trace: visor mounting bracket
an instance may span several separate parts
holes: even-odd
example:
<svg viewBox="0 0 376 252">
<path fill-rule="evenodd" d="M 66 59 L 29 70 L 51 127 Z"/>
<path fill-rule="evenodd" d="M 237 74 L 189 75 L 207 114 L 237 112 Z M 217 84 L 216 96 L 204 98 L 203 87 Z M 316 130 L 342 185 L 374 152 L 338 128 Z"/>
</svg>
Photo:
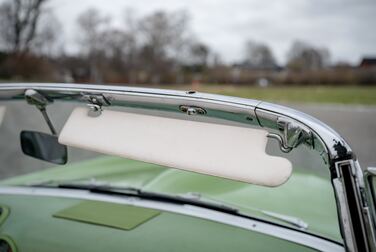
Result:
<svg viewBox="0 0 376 252">
<path fill-rule="evenodd" d="M 278 141 L 280 148 L 282 152 L 287 153 L 302 144 L 307 144 L 305 145 L 313 146 L 313 135 L 311 130 L 293 121 L 283 118 L 277 118 L 277 124 L 278 128 L 282 135 L 274 133 L 268 133 L 267 137 L 275 139 Z"/>
<path fill-rule="evenodd" d="M 186 113 L 188 115 L 205 115 L 207 113 L 205 109 L 200 107 L 194 106 L 185 105 L 181 105 L 180 107 L 179 105 L 179 110 L 182 112 Z"/>
<path fill-rule="evenodd" d="M 92 94 L 83 94 L 83 99 L 87 101 L 88 102 L 87 106 L 89 107 L 88 116 L 92 117 L 96 117 L 100 116 L 103 110 L 102 106 L 110 106 L 111 104 L 109 100 L 104 95 Z"/>
<path fill-rule="evenodd" d="M 33 89 L 27 89 L 24 94 L 26 100 L 28 104 L 33 105 L 35 105 L 39 111 L 40 111 L 50 130 L 52 134 L 53 135 L 57 135 L 56 131 L 47 113 L 46 107 L 53 102 L 53 100 Z"/>
</svg>

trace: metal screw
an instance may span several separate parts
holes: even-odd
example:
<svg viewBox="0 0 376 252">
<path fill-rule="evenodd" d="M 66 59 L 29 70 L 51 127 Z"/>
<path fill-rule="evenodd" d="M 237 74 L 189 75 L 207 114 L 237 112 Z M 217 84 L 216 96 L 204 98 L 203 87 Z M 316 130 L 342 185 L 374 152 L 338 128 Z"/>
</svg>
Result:
<svg viewBox="0 0 376 252">
<path fill-rule="evenodd" d="M 179 105 L 179 110 L 187 114 L 188 115 L 205 115 L 207 113 L 206 110 L 200 107 L 185 105 L 181 105 L 180 107 Z"/>
<path fill-rule="evenodd" d="M 194 108 L 191 107 L 187 109 L 186 113 L 189 115 L 196 115 L 197 114 L 197 110 Z"/>
</svg>

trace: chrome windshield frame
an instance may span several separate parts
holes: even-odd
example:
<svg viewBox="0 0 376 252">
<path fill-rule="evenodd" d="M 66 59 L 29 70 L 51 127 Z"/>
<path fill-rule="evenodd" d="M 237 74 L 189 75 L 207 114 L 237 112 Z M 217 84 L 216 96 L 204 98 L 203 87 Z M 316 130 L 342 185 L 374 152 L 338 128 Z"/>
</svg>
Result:
<svg viewBox="0 0 376 252">
<path fill-rule="evenodd" d="M 159 89 L 117 86 L 77 84 L 41 83 L 2 83 L 0 87 L 0 101 L 25 99 L 25 92 L 30 89 L 38 91 L 52 100 L 69 101 L 74 101 L 86 104 L 91 103 L 95 100 L 102 99 L 106 101 L 99 104 L 104 106 L 119 106 L 169 112 L 182 112 L 181 107 L 196 109 L 201 109 L 206 112 L 198 115 L 202 118 L 210 118 L 223 119 L 250 126 L 261 127 L 267 130 L 272 134 L 281 134 L 280 120 L 291 121 L 303 128 L 307 128 L 312 133 L 314 149 L 322 156 L 330 171 L 333 186 L 337 201 L 337 207 L 342 235 L 345 243 L 346 249 L 350 251 L 357 251 L 357 246 L 353 243 L 354 235 L 352 231 L 354 225 L 367 225 L 367 215 L 362 212 L 362 208 L 368 205 L 367 199 L 361 194 L 364 190 L 363 175 L 355 156 L 349 145 L 337 132 L 322 122 L 304 113 L 282 106 L 256 100 L 201 93 L 193 91 L 174 91 Z M 363 220 L 360 224 L 349 221 L 349 211 L 351 207 L 346 200 L 345 185 L 342 180 L 342 172 L 339 168 L 342 162 L 350 162 L 350 168 L 355 170 L 354 174 L 355 178 L 353 184 L 358 202 L 359 214 Z M 368 226 L 362 230 L 369 230 Z M 97 106 L 98 104 L 91 104 Z"/>
<path fill-rule="evenodd" d="M 287 117 L 297 121 L 308 127 L 318 134 L 325 145 L 329 161 L 335 161 L 355 158 L 351 149 L 347 143 L 338 133 L 328 126 L 320 121 L 304 113 L 287 107 L 256 100 L 188 91 L 174 91 L 161 89 L 143 88 L 123 86 L 92 85 L 84 84 L 33 83 L 2 83 L 0 86 L 0 100 L 9 100 L 24 99 L 25 90 L 31 89 L 39 91 L 54 100 L 73 100 L 88 103 L 87 96 L 94 95 L 106 95 L 113 106 L 138 106 L 152 109 L 178 111 L 178 106 L 184 104 L 211 109 L 224 113 L 233 114 L 248 115 L 243 118 L 239 122 L 267 128 L 275 128 L 272 126 L 274 120 L 279 116 Z M 269 123 L 263 124 L 267 119 Z"/>
</svg>

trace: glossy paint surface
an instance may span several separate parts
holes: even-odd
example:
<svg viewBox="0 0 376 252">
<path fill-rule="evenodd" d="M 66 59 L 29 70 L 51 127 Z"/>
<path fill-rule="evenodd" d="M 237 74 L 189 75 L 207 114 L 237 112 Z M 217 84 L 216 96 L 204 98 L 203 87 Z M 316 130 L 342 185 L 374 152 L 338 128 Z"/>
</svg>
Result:
<svg viewBox="0 0 376 252">
<path fill-rule="evenodd" d="M 215 200 L 240 209 L 240 211 L 248 215 L 268 220 L 294 228 L 294 226 L 282 221 L 263 214 L 260 210 L 264 210 L 300 218 L 309 225 L 307 231 L 322 236 L 341 242 L 333 192 L 329 181 L 322 177 L 301 171 L 295 171 L 288 182 L 278 188 L 269 188 L 188 172 L 176 170 L 141 162 L 106 156 L 76 164 L 53 168 L 36 173 L 3 181 L 1 185 L 21 185 L 44 182 L 50 182 L 54 184 L 53 180 L 66 181 L 72 180 L 76 183 L 88 183 L 88 181 L 104 182 L 117 186 L 129 186 L 141 188 L 149 191 L 166 193 L 176 195 L 199 193 L 204 199 Z"/>
<path fill-rule="evenodd" d="M 188 251 L 251 251 L 270 251 L 270 248 L 276 248 L 280 251 L 313 251 L 308 248 L 255 232 L 250 231 L 201 219 L 165 212 L 135 228 L 127 231 L 113 228 L 68 220 L 53 217 L 53 214 L 67 207 L 77 204 L 79 200 L 48 197 L 1 196 L 0 200 L 12 208 L 10 216 L 0 228 L 0 234 L 12 237 L 19 251 L 37 251 L 41 252 L 50 251 L 58 252 L 63 251 Z"/>
</svg>

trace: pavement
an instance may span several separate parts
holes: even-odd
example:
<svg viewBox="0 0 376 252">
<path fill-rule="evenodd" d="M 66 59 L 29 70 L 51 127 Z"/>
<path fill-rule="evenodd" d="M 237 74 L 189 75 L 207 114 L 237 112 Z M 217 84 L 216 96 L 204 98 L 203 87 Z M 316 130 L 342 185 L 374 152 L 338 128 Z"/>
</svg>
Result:
<svg viewBox="0 0 376 252">
<path fill-rule="evenodd" d="M 295 104 L 289 104 L 288 106 L 314 116 L 334 129 L 347 141 L 354 152 L 357 156 L 361 166 L 364 169 L 371 166 L 376 167 L 376 106 L 334 105 L 325 105 L 309 104 L 305 105 Z"/>
<path fill-rule="evenodd" d="M 363 169 L 369 166 L 376 166 L 376 106 L 372 107 L 368 106 L 321 105 L 313 104 L 287 104 L 287 106 L 300 110 L 313 116 L 326 123 L 340 133 L 348 142 L 357 156 Z M 48 132 L 48 129 L 39 112 L 35 107 L 27 106 L 12 102 L 11 104 L 7 103 L 7 108 L 3 123 L 0 129 L 0 178 L 4 178 L 35 171 L 50 166 L 49 164 L 41 162 L 32 158 L 24 156 L 20 150 L 19 137 L 19 132 L 24 129 Z M 58 103 L 49 106 L 48 110 L 52 120 L 59 131 L 73 108 L 71 105 L 62 105 Z M 71 161 L 77 161 L 98 155 L 96 153 L 75 149 L 69 153 Z"/>
</svg>

